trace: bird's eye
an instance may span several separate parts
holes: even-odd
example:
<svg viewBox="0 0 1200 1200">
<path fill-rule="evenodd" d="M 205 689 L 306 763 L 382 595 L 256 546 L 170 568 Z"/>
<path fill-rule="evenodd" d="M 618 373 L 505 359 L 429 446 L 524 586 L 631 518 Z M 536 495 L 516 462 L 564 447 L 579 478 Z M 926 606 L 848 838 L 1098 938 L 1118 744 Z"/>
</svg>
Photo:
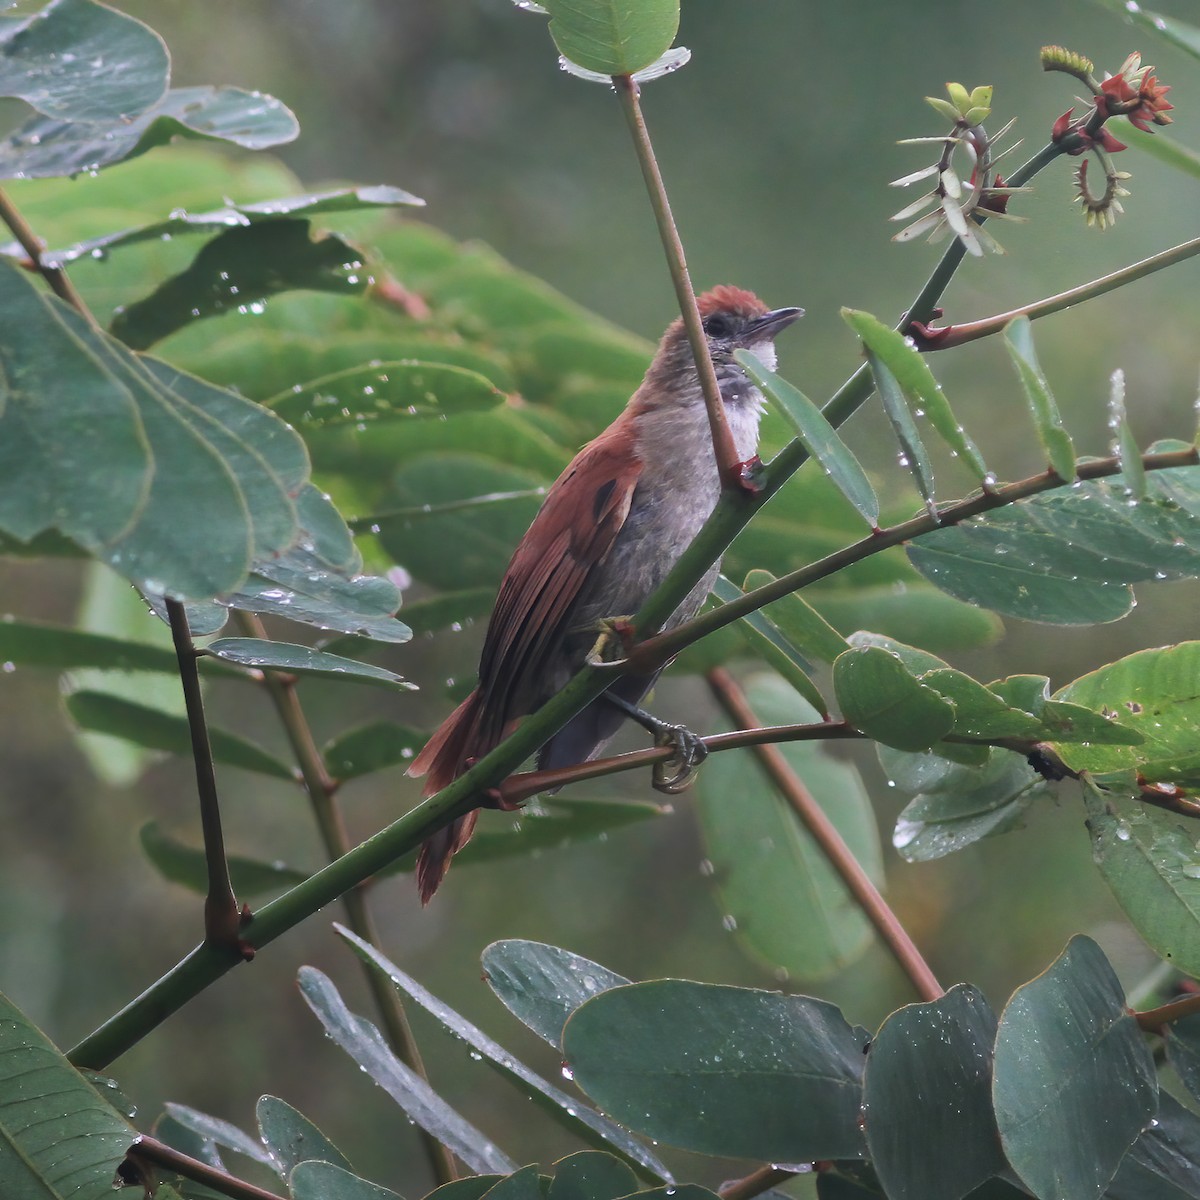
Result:
<svg viewBox="0 0 1200 1200">
<path fill-rule="evenodd" d="M 732 332 L 733 324 L 730 317 L 721 313 L 716 313 L 706 318 L 702 323 L 704 329 L 707 336 L 715 338 L 722 338 L 727 336 Z"/>
</svg>

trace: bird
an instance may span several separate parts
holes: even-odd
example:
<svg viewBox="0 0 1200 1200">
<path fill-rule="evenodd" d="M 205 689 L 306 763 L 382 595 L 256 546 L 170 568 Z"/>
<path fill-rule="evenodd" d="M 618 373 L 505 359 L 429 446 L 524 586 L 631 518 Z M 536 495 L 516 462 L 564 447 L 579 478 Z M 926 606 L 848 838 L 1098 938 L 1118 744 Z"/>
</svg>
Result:
<svg viewBox="0 0 1200 1200">
<path fill-rule="evenodd" d="M 642 382 L 614 422 L 577 454 L 551 488 L 507 566 L 484 638 L 476 688 L 434 732 L 406 772 L 424 780 L 424 796 L 435 795 L 507 737 L 519 721 L 556 694 L 585 663 L 606 618 L 635 613 L 666 576 L 710 516 L 721 494 L 721 481 L 697 368 L 682 317 L 668 326 Z M 737 349 L 751 350 L 770 370 L 776 366 L 775 337 L 804 313 L 796 306 L 769 310 L 752 292 L 722 284 L 697 297 L 697 305 L 739 462 L 755 456 L 764 398 L 732 356 Z M 538 751 L 538 769 L 576 765 L 597 756 L 658 677 L 625 674 L 563 726 Z M 417 881 L 422 903 L 427 905 L 444 878 L 453 857 L 471 838 L 479 809 L 455 819 L 424 842 L 417 859 Z M 668 618 L 663 629 L 673 628 L 698 613 L 720 569 L 717 562 Z"/>
</svg>

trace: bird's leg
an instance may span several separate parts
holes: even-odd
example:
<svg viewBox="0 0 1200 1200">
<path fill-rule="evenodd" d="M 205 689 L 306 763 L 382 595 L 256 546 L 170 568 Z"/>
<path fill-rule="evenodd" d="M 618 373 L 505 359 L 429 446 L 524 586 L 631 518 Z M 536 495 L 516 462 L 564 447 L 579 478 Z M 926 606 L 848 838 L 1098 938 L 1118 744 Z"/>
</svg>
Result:
<svg viewBox="0 0 1200 1200">
<path fill-rule="evenodd" d="M 708 756 L 708 748 L 700 737 L 683 725 L 666 722 L 610 691 L 602 693 L 602 699 L 613 705 L 651 733 L 656 746 L 671 746 L 674 750 L 672 756 L 654 765 L 652 778 L 655 789 L 668 794 L 677 794 L 689 788 L 695 780 L 697 769 Z"/>
</svg>

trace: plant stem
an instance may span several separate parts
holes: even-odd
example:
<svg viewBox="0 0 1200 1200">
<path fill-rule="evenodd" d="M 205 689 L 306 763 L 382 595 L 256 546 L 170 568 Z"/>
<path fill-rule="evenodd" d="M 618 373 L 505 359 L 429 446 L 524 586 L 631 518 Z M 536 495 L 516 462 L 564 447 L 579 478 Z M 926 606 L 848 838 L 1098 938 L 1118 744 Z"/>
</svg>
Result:
<svg viewBox="0 0 1200 1200">
<path fill-rule="evenodd" d="M 793 1177 L 795 1172 L 769 1165 L 761 1167 L 742 1178 L 722 1185 L 717 1191 L 722 1200 L 750 1200 Z"/>
<path fill-rule="evenodd" d="M 1134 1014 L 1140 1028 L 1147 1032 L 1164 1033 L 1164 1028 L 1172 1022 L 1200 1012 L 1200 994 L 1195 994 L 1168 1003 L 1153 1009 Z"/>
<path fill-rule="evenodd" d="M 208 1186 L 235 1200 L 285 1200 L 279 1194 L 258 1187 L 179 1151 L 148 1135 L 141 1135 L 127 1153 L 127 1159 L 163 1167 L 175 1174 Z M 147 1196 L 151 1189 L 147 1188 Z"/>
<path fill-rule="evenodd" d="M 1200 252 L 1200 238 L 1196 238 L 1159 253 L 1122 269 L 1060 294 L 996 315 L 978 320 L 930 329 L 911 331 L 921 351 L 931 351 L 947 349 L 997 333 L 1014 318 L 1025 314 L 1032 320 L 1053 314 L 1102 295 L 1194 256 Z"/>
<path fill-rule="evenodd" d="M 760 475 L 758 491 L 753 495 L 723 496 L 708 521 L 659 586 L 633 618 L 634 628 L 640 631 L 657 631 L 714 561 L 719 558 L 754 515 L 807 460 L 808 455 L 798 437 L 789 442 Z M 940 298 L 966 252 L 956 239 L 949 245 L 937 267 L 908 310 L 899 328 L 905 330 L 910 320 L 929 321 Z M 873 384 L 869 370 L 864 363 L 845 381 L 821 410 L 835 429 L 851 417 L 872 393 Z M 1022 186 L 1064 151 L 1051 142 L 1019 168 L 1008 181 L 1011 186 Z"/>
<path fill-rule="evenodd" d="M 945 507 L 934 516 L 926 512 L 900 524 L 876 531 L 823 559 L 782 576 L 692 620 L 637 644 L 620 666 L 634 673 L 648 673 L 700 638 L 783 597 L 877 553 L 926 534 L 1045 491 L 1065 486 L 1064 481 L 1051 470 L 1036 476 L 994 488 Z M 1150 471 L 1197 464 L 1200 458 L 1195 446 L 1182 450 L 1142 455 L 1143 468 Z M 1119 456 L 1078 463 L 1078 479 L 1093 480 L 1120 473 L 1122 466 Z"/>
<path fill-rule="evenodd" d="M 921 998 L 926 1001 L 937 1000 L 944 991 L 901 923 L 850 850 L 832 822 L 775 745 L 755 745 L 753 752 L 781 795 L 788 803 L 867 916 Z M 761 723 L 750 706 L 743 690 L 725 668 L 715 668 L 707 673 L 709 685 L 719 704 L 738 725 L 744 728 L 758 728 Z"/>
<path fill-rule="evenodd" d="M 638 85 L 627 75 L 613 76 L 613 83 L 627 120 L 652 207 L 699 377 L 709 422 L 716 464 L 725 488 L 737 491 L 740 477 L 739 460 L 728 424 L 707 342 L 686 262 L 684 250 L 671 210 L 669 200 L 640 106 Z"/>
<path fill-rule="evenodd" d="M 204 910 L 205 942 L 241 950 L 239 910 L 229 874 L 225 851 L 215 772 L 198 673 L 196 649 L 192 640 L 183 602 L 167 597 L 165 604 L 177 658 L 179 674 L 184 695 L 194 761 L 208 881 Z"/>
<path fill-rule="evenodd" d="M 335 797 L 339 782 L 329 774 L 301 705 L 294 677 L 273 672 L 263 672 L 263 684 L 271 698 L 300 769 L 327 856 L 331 861 L 343 857 L 352 847 Z M 391 1048 L 403 1063 L 428 1082 L 427 1073 L 397 990 L 376 970 L 358 960 Z M 341 897 L 350 929 L 360 938 L 382 952 L 382 945 L 367 898 L 364 883 L 358 883 Z M 437 1138 L 423 1129 L 418 1131 L 438 1185 L 458 1178 L 453 1156 Z M 254 614 L 238 612 L 235 617 L 246 636 L 262 639 L 269 637 L 260 619 Z"/>
<path fill-rule="evenodd" d="M 63 268 L 46 265 L 42 259 L 42 246 L 31 228 L 4 190 L 0 188 L 0 218 L 9 228 L 28 256 L 33 266 L 44 278 L 55 294 L 82 314 L 91 324 L 96 325 L 95 319 L 70 280 Z"/>
<path fill-rule="evenodd" d="M 242 931 L 243 942 L 260 949 L 327 904 L 422 843 L 441 828 L 476 805 L 480 796 L 508 776 L 556 731 L 611 684 L 613 670 L 586 667 L 502 743 L 451 784 L 259 911 Z M 75 1047 L 69 1057 L 76 1066 L 100 1070 L 241 960 L 237 955 L 203 944 Z M 1142 457 L 1148 471 L 1195 464 L 1200 460 L 1195 447 Z M 1010 500 L 1063 485 L 1058 477 L 1048 473 L 1009 487 L 1025 490 L 1010 494 Z M 1080 464 L 1081 478 L 1097 478 L 1120 471 L 1115 458 Z M 973 499 L 946 510 L 950 514 L 969 505 L 982 505 L 978 512 L 1005 502 L 1003 488 L 999 493 Z M 927 516 L 894 528 L 905 531 L 898 541 L 933 528 Z M 756 599 L 754 607 L 778 596 Z M 761 597 L 766 588 L 746 595 Z"/>
</svg>

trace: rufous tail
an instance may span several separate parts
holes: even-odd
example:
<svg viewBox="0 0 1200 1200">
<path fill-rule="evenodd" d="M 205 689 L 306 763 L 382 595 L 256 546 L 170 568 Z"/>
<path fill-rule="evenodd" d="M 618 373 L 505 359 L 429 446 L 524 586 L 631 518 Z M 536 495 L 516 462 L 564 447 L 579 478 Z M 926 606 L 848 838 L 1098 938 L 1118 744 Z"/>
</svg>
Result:
<svg viewBox="0 0 1200 1200">
<path fill-rule="evenodd" d="M 479 757 L 493 747 L 480 744 L 479 737 L 480 698 L 477 690 L 471 693 L 438 728 L 405 772 L 412 777 L 425 777 L 424 795 L 429 797 L 447 786 L 465 770 L 470 759 Z M 417 880 L 422 904 L 428 903 L 446 875 L 452 858 L 470 839 L 479 813 L 472 811 L 433 834 L 422 846 L 417 859 Z"/>
</svg>

